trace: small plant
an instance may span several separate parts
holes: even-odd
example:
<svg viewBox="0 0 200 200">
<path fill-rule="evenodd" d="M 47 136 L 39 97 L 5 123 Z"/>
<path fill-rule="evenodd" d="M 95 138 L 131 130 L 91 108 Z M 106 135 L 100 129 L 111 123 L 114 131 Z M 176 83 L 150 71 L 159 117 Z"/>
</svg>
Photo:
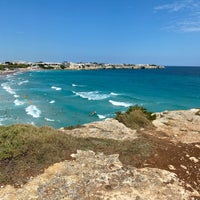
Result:
<svg viewBox="0 0 200 200">
<path fill-rule="evenodd" d="M 135 129 L 143 128 L 149 126 L 153 126 L 151 122 L 152 121 L 155 119 L 156 119 L 156 115 L 154 115 L 150 112 L 148 111 L 144 108 L 137 105 L 133 106 L 131 106 L 125 113 L 119 112 L 116 113 L 116 117 L 115 118 L 120 122 L 121 122 L 127 126 L 127 127 Z"/>
<path fill-rule="evenodd" d="M 79 125 L 73 126 L 69 126 L 63 128 L 66 130 L 73 130 L 74 129 L 84 127 L 82 126 L 78 124 Z"/>
</svg>

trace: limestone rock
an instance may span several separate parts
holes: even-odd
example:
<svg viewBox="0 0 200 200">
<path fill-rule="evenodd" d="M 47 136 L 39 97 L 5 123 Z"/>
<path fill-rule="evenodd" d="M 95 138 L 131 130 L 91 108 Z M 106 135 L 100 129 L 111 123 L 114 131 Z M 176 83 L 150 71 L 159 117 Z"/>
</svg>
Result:
<svg viewBox="0 0 200 200">
<path fill-rule="evenodd" d="M 157 128 L 157 131 L 161 131 L 168 135 L 173 141 L 187 143 L 196 143 L 200 142 L 200 117 L 199 112 L 200 114 L 200 109 L 190 109 L 190 110 L 170 111 L 160 113 L 156 113 L 156 115 L 157 119 L 153 121 L 154 126 Z"/>
<path fill-rule="evenodd" d="M 125 126 L 125 125 L 114 119 L 110 119 L 110 118 L 103 121 L 90 123 L 91 124 L 85 124 L 83 127 L 74 129 L 75 130 L 69 130 L 59 129 L 67 134 L 69 134 L 78 137 L 89 137 L 102 138 L 120 140 L 132 140 L 137 138 L 136 130 L 133 130 Z"/>
<path fill-rule="evenodd" d="M 21 188 L 17 189 L 9 186 L 0 189 L 0 199 L 6 200 L 10 199 L 19 200 L 61 200 L 59 199 L 72 200 L 78 199 L 81 200 L 85 200 L 92 199 L 90 200 L 102 199 L 119 200 L 123 199 L 132 200 L 160 200 L 189 199 L 193 196 L 199 196 L 199 193 L 190 187 L 190 191 L 185 189 L 182 182 L 177 178 L 175 174 L 167 171 L 153 168 L 145 168 L 139 169 L 131 167 L 123 168 L 122 164 L 119 160 L 117 155 L 109 155 L 107 156 L 102 153 L 95 154 L 93 151 L 77 151 L 77 154 L 73 154 L 72 156 L 75 160 L 58 163 L 45 170 L 44 174 L 37 176 L 31 180 Z"/>
</svg>

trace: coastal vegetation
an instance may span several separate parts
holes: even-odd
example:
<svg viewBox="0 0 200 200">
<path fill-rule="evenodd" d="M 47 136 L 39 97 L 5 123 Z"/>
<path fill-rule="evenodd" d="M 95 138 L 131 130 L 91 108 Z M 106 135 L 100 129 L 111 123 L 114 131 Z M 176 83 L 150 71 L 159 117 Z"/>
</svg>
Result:
<svg viewBox="0 0 200 200">
<path fill-rule="evenodd" d="M 28 68 L 30 65 L 29 64 L 19 63 L 5 62 L 4 64 L 0 64 L 0 70 L 4 71 L 5 70 L 15 70 L 21 68 Z"/>
<path fill-rule="evenodd" d="M 156 115 L 155 115 L 151 112 L 148 111 L 144 108 L 137 105 L 133 106 L 131 106 L 125 113 L 119 112 L 116 113 L 116 117 L 115 117 L 118 121 L 123 123 L 124 124 L 128 127 L 134 129 L 138 129 L 146 127 L 152 127 L 152 125 L 151 121 L 152 121 L 156 119 Z"/>
<path fill-rule="evenodd" d="M 106 139 L 90 138 L 79 138 L 68 135 L 48 127 L 43 127 L 39 128 L 31 125 L 13 125 L 8 127 L 0 126 L 0 183 L 5 184 L 9 184 L 20 185 L 27 181 L 30 177 L 40 173 L 47 167 L 54 163 L 60 162 L 65 160 L 69 160 L 71 154 L 76 152 L 78 150 L 92 150 L 96 152 L 103 152 L 106 154 L 120 154 L 121 161 L 129 165 L 135 159 L 135 165 L 140 166 L 143 159 L 143 161 L 150 156 L 153 150 L 147 139 L 143 138 L 131 141 L 119 141 Z M 135 158 L 137 157 L 141 157 L 140 161 Z"/>
<path fill-rule="evenodd" d="M 145 138 L 141 138 L 131 141 L 118 141 L 109 139 L 87 138 L 79 138 L 71 136 L 50 127 L 36 127 L 31 125 L 27 125 L 17 124 L 19 125 L 4 126 L 0 126 L 0 182 L 5 184 L 9 183 L 12 184 L 19 184 L 26 181 L 26 178 L 38 173 L 51 164 L 65 160 L 70 159 L 70 155 L 78 149 L 85 150 L 92 150 L 98 152 L 103 152 L 107 154 L 112 154 L 119 153 L 122 161 L 123 162 L 130 165 L 133 160 L 135 160 L 135 165 L 140 165 L 142 160 L 144 160 L 151 155 L 152 151 L 153 151 L 151 146 Z M 128 111 L 124 114 L 118 113 L 116 118 L 118 119 L 126 125 L 133 128 L 135 127 L 139 128 L 145 125 L 151 126 L 151 121 L 148 119 L 151 118 L 150 113 L 145 109 L 138 106 L 135 106 L 128 109 Z M 75 128 L 80 128 L 81 126 L 67 127 L 64 129 L 69 130 Z M 141 159 L 139 162 L 134 159 L 140 155 Z"/>
</svg>

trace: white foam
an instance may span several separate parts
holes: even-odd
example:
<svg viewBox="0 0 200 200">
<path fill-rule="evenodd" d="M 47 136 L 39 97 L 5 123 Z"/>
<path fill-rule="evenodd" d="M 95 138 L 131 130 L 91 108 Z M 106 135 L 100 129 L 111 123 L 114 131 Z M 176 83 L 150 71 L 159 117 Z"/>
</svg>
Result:
<svg viewBox="0 0 200 200">
<path fill-rule="evenodd" d="M 110 100 L 109 101 L 110 103 L 115 106 L 129 107 L 132 105 L 131 103 L 121 102 Z"/>
<path fill-rule="evenodd" d="M 58 91 L 63 89 L 59 87 L 52 86 L 51 88 Z"/>
<path fill-rule="evenodd" d="M 18 106 L 22 105 L 26 102 L 22 101 L 21 101 L 17 99 L 15 99 L 14 102 L 15 105 Z"/>
<path fill-rule="evenodd" d="M 3 89 L 7 91 L 9 93 L 13 95 L 16 95 L 16 93 L 10 86 L 7 82 L 6 83 L 2 83 L 1 85 Z"/>
<path fill-rule="evenodd" d="M 30 82 L 27 80 L 23 81 L 22 81 L 17 84 L 20 85 Z"/>
<path fill-rule="evenodd" d="M 106 94 L 102 94 L 98 91 L 83 92 L 77 92 L 73 91 L 73 93 L 82 98 L 84 98 L 90 100 L 102 100 L 110 97 L 110 95 Z"/>
<path fill-rule="evenodd" d="M 29 106 L 25 109 L 28 115 L 30 115 L 34 118 L 39 118 L 41 113 L 41 112 L 35 105 L 31 105 Z"/>
<path fill-rule="evenodd" d="M 105 119 L 107 117 L 104 115 L 97 114 L 98 118 L 101 119 Z"/>
<path fill-rule="evenodd" d="M 72 84 L 73 87 L 84 87 L 84 85 Z"/>
<path fill-rule="evenodd" d="M 47 118 L 44 119 L 47 121 L 51 121 L 51 122 L 55 121 L 55 120 Z"/>
<path fill-rule="evenodd" d="M 109 94 L 113 96 L 118 96 L 119 94 L 112 92 Z"/>
<path fill-rule="evenodd" d="M 48 103 L 52 104 L 55 103 L 55 100 L 53 100 Z"/>
<path fill-rule="evenodd" d="M 3 125 L 3 123 L 1 123 L 5 121 L 9 118 L 0 118 L 0 125 Z"/>
</svg>

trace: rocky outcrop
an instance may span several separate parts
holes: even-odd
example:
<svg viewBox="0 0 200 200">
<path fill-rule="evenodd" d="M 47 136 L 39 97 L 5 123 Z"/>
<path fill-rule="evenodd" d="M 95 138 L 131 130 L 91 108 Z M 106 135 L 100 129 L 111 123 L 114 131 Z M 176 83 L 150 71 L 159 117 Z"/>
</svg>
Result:
<svg viewBox="0 0 200 200">
<path fill-rule="evenodd" d="M 95 122 L 88 124 L 83 125 L 82 127 L 71 130 L 59 129 L 67 134 L 69 134 L 77 137 L 81 137 L 88 138 L 86 137 L 102 138 L 118 140 L 132 140 L 137 138 L 136 130 L 133 130 L 127 127 L 123 124 L 114 119 L 110 119 L 110 118 L 100 122 Z"/>
<path fill-rule="evenodd" d="M 200 142 L 200 109 L 190 109 L 190 110 L 170 111 L 166 111 L 158 113 L 156 113 L 156 120 L 153 121 L 154 126 L 155 126 L 157 131 L 161 131 L 165 133 L 172 141 L 178 142 L 189 143 L 193 143 Z"/>
<path fill-rule="evenodd" d="M 160 200 L 189 199 L 200 194 L 189 186 L 190 190 L 186 190 L 181 181 L 177 178 L 175 174 L 164 170 L 149 168 L 138 169 L 131 167 L 123 168 L 122 164 L 119 160 L 117 155 L 111 155 L 107 156 L 102 153 L 95 154 L 93 151 L 77 151 L 77 153 L 71 155 L 75 160 L 58 163 L 45 170 L 45 173 L 36 177 L 31 180 L 21 188 L 16 189 L 11 186 L 7 186 L 0 189 L 0 199 L 30 200 L 34 199 L 43 200 L 69 199 L 89 200 L 102 199 L 119 200 L 123 199 L 138 200 Z"/>
<path fill-rule="evenodd" d="M 199 176 L 200 158 L 200 109 L 193 109 L 184 111 L 168 111 L 156 113 L 157 119 L 153 121 L 155 127 L 150 130 L 145 128 L 138 131 L 128 128 L 114 119 L 107 119 L 103 121 L 86 124 L 82 127 L 71 130 L 60 129 L 61 131 L 79 138 L 84 137 L 104 138 L 117 140 L 128 141 L 132 140 L 136 141 L 147 134 L 149 143 L 154 150 L 152 156 L 148 158 L 140 168 L 124 165 L 120 162 L 118 154 L 106 155 L 102 153 L 95 153 L 92 151 L 78 151 L 70 156 L 74 159 L 54 164 L 45 170 L 44 173 L 36 177 L 32 177 L 27 183 L 18 188 L 9 185 L 0 187 L 0 199 L 5 200 L 52 200 L 56 199 L 77 200 L 91 200 L 102 199 L 119 200 L 123 199 L 138 200 L 153 200 L 157 199 L 168 200 L 195 200 L 200 198 L 200 190 L 199 186 L 200 182 Z M 164 136 L 158 139 L 159 133 Z"/>
</svg>

